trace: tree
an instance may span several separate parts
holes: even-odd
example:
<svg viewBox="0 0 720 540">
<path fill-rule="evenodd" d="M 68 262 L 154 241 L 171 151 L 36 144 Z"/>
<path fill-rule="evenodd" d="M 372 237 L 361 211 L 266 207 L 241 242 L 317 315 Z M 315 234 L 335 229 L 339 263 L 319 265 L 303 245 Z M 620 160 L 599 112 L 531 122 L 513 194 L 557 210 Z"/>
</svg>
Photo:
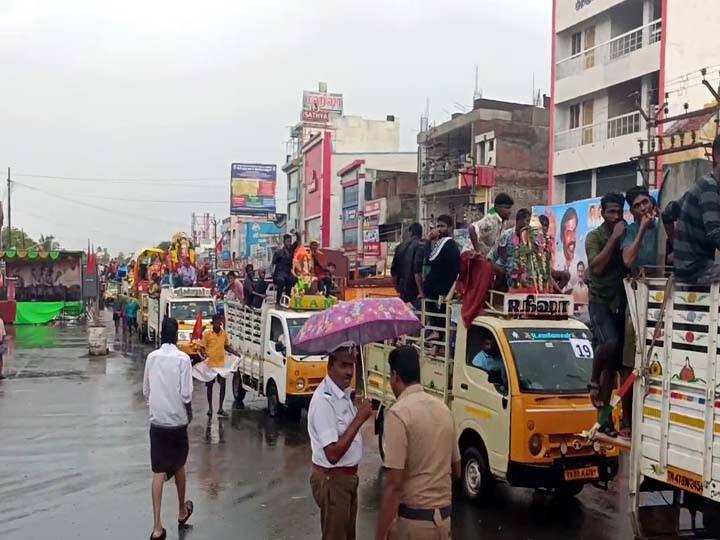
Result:
<svg viewBox="0 0 720 540">
<path fill-rule="evenodd" d="M 38 242 L 38 247 L 45 251 L 52 251 L 60 249 L 60 244 L 56 240 L 53 235 L 41 235 Z"/>
<path fill-rule="evenodd" d="M 14 227 L 12 229 L 10 241 L 8 243 L 8 230 L 5 226 L 2 230 L 2 246 L 5 248 L 13 247 L 11 248 L 26 249 L 35 246 L 36 242 L 22 230 Z"/>
</svg>

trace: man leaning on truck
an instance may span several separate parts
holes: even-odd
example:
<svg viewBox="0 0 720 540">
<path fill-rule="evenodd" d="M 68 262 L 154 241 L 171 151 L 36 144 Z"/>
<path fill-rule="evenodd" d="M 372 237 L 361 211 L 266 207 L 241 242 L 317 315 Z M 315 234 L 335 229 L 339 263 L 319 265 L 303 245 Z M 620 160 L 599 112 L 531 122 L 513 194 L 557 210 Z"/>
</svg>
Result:
<svg viewBox="0 0 720 540">
<path fill-rule="evenodd" d="M 411 346 L 400 346 L 389 354 L 390 384 L 397 401 L 387 412 L 384 430 L 386 441 L 386 452 L 385 463 L 386 470 L 384 494 L 376 534 L 376 540 L 426 540 L 449 539 L 451 535 L 451 520 L 452 479 L 461 477 L 460 458 L 452 414 L 442 401 L 424 392 L 420 379 L 420 368 L 417 350 Z"/>
<path fill-rule="evenodd" d="M 358 465 L 362 457 L 362 438 L 359 432 L 363 424 L 372 414 L 371 402 L 366 399 L 356 408 L 352 400 L 352 382 L 356 366 L 355 346 L 351 343 L 344 343 L 331 352 L 328 361 L 328 374 L 314 392 L 308 411 L 308 428 L 312 451 L 312 472 L 310 480 L 313 496 L 321 511 L 322 540 L 355 540 L 355 528 L 357 509 Z"/>
</svg>

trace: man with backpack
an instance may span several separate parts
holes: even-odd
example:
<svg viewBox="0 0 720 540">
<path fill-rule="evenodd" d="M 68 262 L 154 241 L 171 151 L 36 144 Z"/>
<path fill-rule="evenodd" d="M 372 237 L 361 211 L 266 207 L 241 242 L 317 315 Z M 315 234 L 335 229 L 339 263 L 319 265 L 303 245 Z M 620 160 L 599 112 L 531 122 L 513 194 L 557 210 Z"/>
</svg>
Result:
<svg viewBox="0 0 720 540">
<path fill-rule="evenodd" d="M 426 246 L 422 238 L 422 226 L 418 223 L 413 223 L 409 228 L 410 237 L 397 246 L 391 266 L 391 274 L 394 286 L 403 301 L 412 303 L 419 309 L 419 302 L 423 294 L 423 281 L 422 272 L 424 259 L 426 252 Z"/>
</svg>

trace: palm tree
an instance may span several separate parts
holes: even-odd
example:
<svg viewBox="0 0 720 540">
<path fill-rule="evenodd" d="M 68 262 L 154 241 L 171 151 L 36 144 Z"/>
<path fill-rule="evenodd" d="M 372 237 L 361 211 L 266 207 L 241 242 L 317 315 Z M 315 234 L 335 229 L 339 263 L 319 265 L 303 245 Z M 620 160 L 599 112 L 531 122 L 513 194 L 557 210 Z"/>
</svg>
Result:
<svg viewBox="0 0 720 540">
<path fill-rule="evenodd" d="M 45 251 L 52 251 L 60 249 L 60 244 L 55 239 L 54 235 L 41 235 L 38 243 L 39 247 Z"/>
</svg>

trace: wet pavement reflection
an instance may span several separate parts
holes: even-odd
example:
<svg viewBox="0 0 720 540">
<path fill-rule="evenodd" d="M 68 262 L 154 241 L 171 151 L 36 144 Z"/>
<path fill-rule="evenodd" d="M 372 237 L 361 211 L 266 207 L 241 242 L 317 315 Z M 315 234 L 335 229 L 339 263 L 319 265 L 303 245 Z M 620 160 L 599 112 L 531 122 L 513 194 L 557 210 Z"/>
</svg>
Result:
<svg viewBox="0 0 720 540">
<path fill-rule="evenodd" d="M 79 540 L 100 538 L 147 539 L 151 528 L 150 479 L 147 410 L 140 390 L 147 346 L 121 338 L 111 340 L 111 354 L 100 359 L 87 356 L 87 339 L 84 326 L 8 327 L 12 337 L 5 363 L 8 379 L 0 383 L 0 539 L 17 540 L 36 538 Z M 191 528 L 179 531 L 174 527 L 177 511 L 173 485 L 166 485 L 162 514 L 170 539 L 319 539 L 319 516 L 308 486 L 310 452 L 305 417 L 298 424 L 286 419 L 270 419 L 265 412 L 265 401 L 248 394 L 244 409 L 233 409 L 230 419 L 207 418 L 204 385 L 196 384 L 193 400 L 195 417 L 189 428 L 188 495 L 196 503 Z M 632 538 L 624 490 L 607 492 L 588 487 L 577 500 L 561 501 L 539 492 L 499 485 L 489 506 L 481 509 L 460 500 L 454 502 L 453 539 L 544 539 L 573 538 L 591 540 Z M 365 430 L 366 453 L 360 471 L 358 539 L 373 538 L 382 486 L 382 469 L 370 423 Z"/>
</svg>

